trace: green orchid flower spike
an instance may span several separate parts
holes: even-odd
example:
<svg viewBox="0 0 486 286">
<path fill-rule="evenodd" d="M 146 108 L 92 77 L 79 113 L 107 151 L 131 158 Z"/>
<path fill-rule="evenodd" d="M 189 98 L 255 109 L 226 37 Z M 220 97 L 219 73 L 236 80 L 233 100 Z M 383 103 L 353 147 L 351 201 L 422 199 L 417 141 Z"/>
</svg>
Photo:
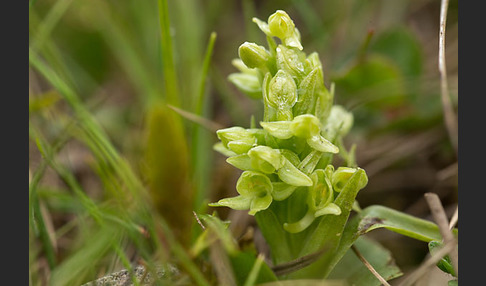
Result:
<svg viewBox="0 0 486 286">
<path fill-rule="evenodd" d="M 268 217 L 279 224 L 279 229 L 291 236 L 297 234 L 307 235 L 307 231 L 319 222 L 325 217 L 338 217 L 350 211 L 342 208 L 344 202 L 338 201 L 338 197 L 342 192 L 351 206 L 354 202 L 354 195 L 366 185 L 349 182 L 358 169 L 365 176 L 364 171 L 354 166 L 339 166 L 335 168 L 332 164 L 334 154 L 340 156 L 345 150 L 342 138 L 352 129 L 353 115 L 341 106 L 333 105 L 334 96 L 333 87 L 329 91 L 325 85 L 322 65 L 318 53 L 314 52 L 307 55 L 302 45 L 299 31 L 287 13 L 278 9 L 265 21 L 256 18 L 252 19 L 266 36 L 268 47 L 255 43 L 245 42 L 238 47 L 239 58 L 232 62 L 239 72 L 230 75 L 229 80 L 240 90 L 252 98 L 261 100 L 263 104 L 263 120 L 259 122 L 260 128 L 253 126 L 249 129 L 237 126 L 218 130 L 217 135 L 221 142 L 217 143 L 213 149 L 228 157 L 226 161 L 236 168 L 243 171 L 236 185 L 237 197 L 224 198 L 209 206 L 227 207 L 237 210 L 246 210 L 257 218 Z M 265 229 L 266 225 L 259 225 L 261 229 Z"/>
</svg>

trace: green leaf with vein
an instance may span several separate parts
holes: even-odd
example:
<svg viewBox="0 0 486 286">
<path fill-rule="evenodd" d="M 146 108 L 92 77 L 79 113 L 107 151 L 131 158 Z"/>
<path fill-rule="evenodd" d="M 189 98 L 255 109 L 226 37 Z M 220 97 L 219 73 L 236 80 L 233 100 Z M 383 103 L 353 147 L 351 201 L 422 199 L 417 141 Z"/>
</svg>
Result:
<svg viewBox="0 0 486 286">
<path fill-rule="evenodd" d="M 442 238 L 440 234 L 438 226 L 433 222 L 418 218 L 408 214 L 380 205 L 375 205 L 365 208 L 356 219 L 359 219 L 358 230 L 360 234 L 364 234 L 379 228 L 384 228 L 415 239 L 427 242 L 434 240 L 441 240 Z"/>
<path fill-rule="evenodd" d="M 365 237 L 360 237 L 355 241 L 355 246 L 361 254 L 386 281 L 400 276 L 403 274 L 394 261 L 390 252 L 374 240 L 368 239 Z M 328 278 L 333 279 L 346 279 L 350 285 L 355 285 L 378 286 L 382 285 L 381 283 L 359 259 L 353 251 L 347 251 L 343 258 L 338 263 Z"/>
<path fill-rule="evenodd" d="M 393 209 L 379 205 L 373 205 L 364 209 L 358 214 L 349 220 L 344 230 L 341 240 L 337 249 L 328 265 L 330 271 L 336 265 L 361 235 L 378 228 L 384 228 L 412 238 L 427 242 L 435 240 L 440 240 L 441 236 L 437 225 L 429 221 L 415 217 Z"/>
</svg>

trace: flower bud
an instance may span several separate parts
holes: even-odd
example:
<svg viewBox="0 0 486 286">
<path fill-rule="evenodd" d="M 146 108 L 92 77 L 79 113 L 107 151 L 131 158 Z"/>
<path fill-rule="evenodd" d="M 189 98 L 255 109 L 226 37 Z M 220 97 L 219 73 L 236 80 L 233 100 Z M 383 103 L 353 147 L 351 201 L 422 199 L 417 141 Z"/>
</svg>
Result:
<svg viewBox="0 0 486 286">
<path fill-rule="evenodd" d="M 285 45 L 278 45 L 276 49 L 276 60 L 277 68 L 284 70 L 294 77 L 300 80 L 300 78 L 304 76 L 305 71 L 304 68 L 304 64 L 306 59 L 304 53 L 294 48 L 283 46 Z"/>
<path fill-rule="evenodd" d="M 275 76 L 271 80 L 269 84 L 268 97 L 268 101 L 271 106 L 278 110 L 284 110 L 292 108 L 295 104 L 297 100 L 297 88 L 295 83 L 291 76 L 283 70 L 279 70 Z"/>
<path fill-rule="evenodd" d="M 230 128 L 221 129 L 216 132 L 218 137 L 221 141 L 224 147 L 229 149 L 238 154 L 246 153 L 252 148 L 254 144 L 256 144 L 257 139 L 252 133 L 241 127 L 232 127 Z"/>
<path fill-rule="evenodd" d="M 353 114 L 345 110 L 342 106 L 338 105 L 334 105 L 331 109 L 330 114 L 328 118 L 324 127 L 324 132 L 328 138 L 333 138 L 338 135 L 343 136 L 347 134 L 351 128 L 353 124 Z"/>
<path fill-rule="evenodd" d="M 285 45 L 298 48 L 300 50 L 304 49 L 303 48 L 300 42 L 300 34 L 296 28 L 292 20 L 286 12 L 282 10 L 277 10 L 274 14 L 270 15 L 268 19 L 268 27 L 273 36 L 275 36 L 279 38 L 283 41 Z"/>
<path fill-rule="evenodd" d="M 258 45 L 254 43 L 245 42 L 240 46 L 238 51 L 240 59 L 244 62 L 247 67 L 252 68 L 264 68 L 266 65 L 270 57 L 270 55 L 265 48 L 265 47 Z"/>
</svg>

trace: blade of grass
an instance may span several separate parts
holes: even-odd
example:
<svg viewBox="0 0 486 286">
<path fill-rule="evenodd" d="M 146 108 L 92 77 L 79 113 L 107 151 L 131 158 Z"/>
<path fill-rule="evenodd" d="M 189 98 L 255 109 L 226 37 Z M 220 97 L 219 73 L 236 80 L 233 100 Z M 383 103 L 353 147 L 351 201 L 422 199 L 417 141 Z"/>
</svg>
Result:
<svg viewBox="0 0 486 286">
<path fill-rule="evenodd" d="M 159 74 L 154 66 L 148 64 L 149 60 L 145 56 L 130 35 L 128 27 L 124 27 L 126 19 L 119 15 L 102 2 L 97 2 L 96 10 L 99 22 L 99 31 L 103 36 L 106 42 L 113 52 L 122 66 L 124 70 L 144 101 L 149 105 L 154 101 L 162 99 L 163 94 L 158 83 L 158 78 Z"/>
<path fill-rule="evenodd" d="M 215 42 L 217 36 L 216 32 L 212 32 L 209 39 L 208 44 L 206 48 L 206 51 L 202 66 L 199 85 L 199 90 L 198 95 L 196 100 L 195 111 L 196 115 L 201 115 L 203 110 L 203 106 L 205 98 L 204 95 L 205 95 L 207 78 L 210 64 L 214 48 Z"/>
<path fill-rule="evenodd" d="M 31 48 L 36 51 L 40 49 L 46 40 L 48 40 L 50 34 L 59 22 L 62 17 L 70 6 L 73 0 L 62 0 L 60 1 L 56 1 L 52 8 L 49 11 L 47 15 L 39 25 L 36 33 L 33 40 L 30 45 Z"/>
<path fill-rule="evenodd" d="M 216 133 L 217 130 L 224 128 L 225 127 L 221 125 L 206 118 L 199 116 L 195 114 L 170 105 L 167 105 L 168 107 L 186 119 L 194 123 L 199 125 L 204 128 L 208 131 L 212 133 Z"/>
<path fill-rule="evenodd" d="M 80 129 L 84 131 L 86 136 L 84 138 L 90 142 L 92 147 L 97 146 L 93 151 L 97 151 L 113 168 L 116 173 L 123 181 L 134 196 L 140 195 L 144 188 L 126 161 L 121 157 L 113 146 L 100 126 L 94 118 L 84 106 L 75 92 L 51 69 L 42 61 L 36 53 L 29 49 L 29 61 L 60 93 L 74 111 L 75 115 L 79 122 Z"/>
<path fill-rule="evenodd" d="M 37 143 L 39 149 L 43 155 L 48 165 L 55 170 L 74 192 L 79 198 L 83 205 L 86 209 L 97 222 L 101 222 L 100 212 L 97 207 L 94 203 L 84 192 L 74 177 L 74 175 L 64 168 L 57 164 L 52 157 L 53 155 L 52 151 L 49 145 L 41 136 L 39 132 L 33 126 L 29 126 L 29 134 L 32 139 Z"/>
<path fill-rule="evenodd" d="M 170 21 L 167 0 L 158 0 L 159 22 L 160 26 L 161 44 L 161 49 L 163 65 L 165 87 L 166 99 L 169 104 L 179 107 L 180 105 L 179 90 L 178 83 L 179 83 L 175 66 L 171 33 L 170 32 Z"/>
<path fill-rule="evenodd" d="M 191 153 L 194 182 L 197 182 L 195 193 L 196 197 L 193 204 L 195 209 L 199 209 L 203 201 L 207 196 L 207 191 L 211 168 L 208 166 L 207 162 L 210 162 L 212 153 L 206 151 L 210 149 L 210 138 L 208 135 L 207 131 L 201 130 L 199 126 L 195 125 L 192 129 Z M 199 84 L 199 89 L 194 110 L 196 115 L 204 117 L 207 112 L 204 107 L 207 107 L 206 86 L 208 73 L 212 55 L 216 38 L 216 32 L 211 32 L 202 66 Z"/>
<path fill-rule="evenodd" d="M 52 270 L 56 267 L 56 257 L 54 249 L 53 243 L 49 237 L 44 218 L 41 212 L 39 199 L 36 190 L 37 183 L 44 172 L 46 164 L 44 164 L 40 166 L 40 169 L 36 173 L 32 182 L 29 186 L 29 206 L 30 220 L 33 228 L 40 238 L 45 252 L 49 268 Z"/>
<path fill-rule="evenodd" d="M 264 256 L 263 254 L 259 254 L 250 272 L 246 281 L 245 282 L 244 286 L 250 286 L 255 285 L 255 283 L 258 277 L 258 275 L 264 261 Z"/>
<path fill-rule="evenodd" d="M 159 223 L 160 228 L 161 228 L 165 235 L 164 237 L 167 241 L 171 247 L 171 252 L 175 254 L 178 258 L 181 264 L 186 270 L 193 278 L 196 284 L 202 286 L 207 286 L 211 285 L 206 279 L 199 269 L 191 260 L 185 249 L 180 245 L 172 234 L 168 227 L 165 223 Z"/>
</svg>

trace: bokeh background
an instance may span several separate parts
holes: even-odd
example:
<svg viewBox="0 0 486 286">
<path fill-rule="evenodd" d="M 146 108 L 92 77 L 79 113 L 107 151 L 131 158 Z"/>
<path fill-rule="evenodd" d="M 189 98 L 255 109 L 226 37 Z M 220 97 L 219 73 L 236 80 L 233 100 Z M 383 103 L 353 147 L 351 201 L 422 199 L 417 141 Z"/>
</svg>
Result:
<svg viewBox="0 0 486 286">
<path fill-rule="evenodd" d="M 356 161 L 369 175 L 369 184 L 357 197 L 361 207 L 380 204 L 423 218 L 433 220 L 423 196 L 425 192 L 437 192 L 450 218 L 458 204 L 457 155 L 447 130 L 441 100 L 440 77 L 438 68 L 440 1 L 424 0 L 367 1 L 349 0 L 287 0 L 269 1 L 187 0 L 169 1 L 164 9 L 163 1 L 129 1 L 31 0 L 29 10 L 29 147 L 29 268 L 31 285 L 45 285 L 49 280 L 56 285 L 78 285 L 119 269 L 142 258 L 146 261 L 168 258 L 154 237 L 161 237 L 157 225 L 162 220 L 166 229 L 180 245 L 189 247 L 197 234 L 192 211 L 204 213 L 215 211 L 206 204 L 236 193 L 234 185 L 240 172 L 225 162 L 223 156 L 213 151 L 212 146 L 216 141 L 215 128 L 235 126 L 249 127 L 252 115 L 258 121 L 262 115 L 262 102 L 245 96 L 227 80 L 228 75 L 237 71 L 230 61 L 237 57 L 238 46 L 246 41 L 266 45 L 264 35 L 252 21 L 252 16 L 264 20 L 277 9 L 286 10 L 300 31 L 305 53 L 317 51 L 323 64 L 326 87 L 335 84 L 335 102 L 354 112 L 354 127 L 344 141 L 347 147 L 356 144 Z M 427 244 L 383 230 L 368 234 L 391 251 L 398 266 L 407 274 L 419 265 L 428 253 Z M 450 100 L 457 111 L 458 88 L 458 0 L 449 2 L 446 31 L 446 59 Z M 216 210 L 221 218 L 230 220 L 236 238 L 256 223 L 244 213 L 221 208 Z"/>
</svg>

